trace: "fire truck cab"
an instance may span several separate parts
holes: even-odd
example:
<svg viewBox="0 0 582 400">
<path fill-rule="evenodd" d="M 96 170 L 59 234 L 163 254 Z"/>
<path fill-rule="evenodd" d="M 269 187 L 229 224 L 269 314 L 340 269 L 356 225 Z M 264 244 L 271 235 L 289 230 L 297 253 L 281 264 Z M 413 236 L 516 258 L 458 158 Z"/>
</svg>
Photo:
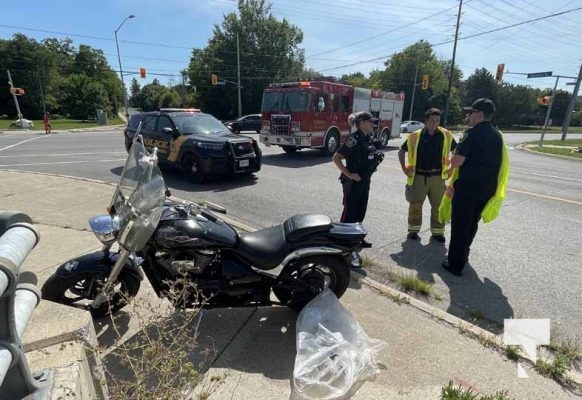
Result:
<svg viewBox="0 0 582 400">
<path fill-rule="evenodd" d="M 377 147 L 385 147 L 389 139 L 399 137 L 404 98 L 404 93 L 397 94 L 324 81 L 303 81 L 299 82 L 272 84 L 264 91 L 262 105 L 262 123 L 259 141 L 267 146 L 274 145 L 281 146 L 285 152 L 291 153 L 303 148 L 318 148 L 330 155 L 336 151 L 351 132 L 347 117 L 353 112 L 368 111 L 375 117 L 372 137 Z"/>
</svg>

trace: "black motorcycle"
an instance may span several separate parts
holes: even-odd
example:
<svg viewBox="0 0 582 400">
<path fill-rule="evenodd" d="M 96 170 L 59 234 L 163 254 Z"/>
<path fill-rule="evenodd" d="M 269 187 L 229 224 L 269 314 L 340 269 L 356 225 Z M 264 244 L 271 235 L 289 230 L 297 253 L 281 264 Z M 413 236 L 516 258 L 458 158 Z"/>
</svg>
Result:
<svg viewBox="0 0 582 400">
<path fill-rule="evenodd" d="M 64 262 L 42 287 L 42 299 L 88 309 L 95 318 L 119 311 L 137 293 L 145 274 L 159 297 L 167 297 L 178 307 L 219 307 L 260 306 L 280 304 L 299 310 L 327 286 L 340 298 L 349 285 L 351 252 L 362 249 L 366 230 L 359 224 L 335 223 L 326 215 L 295 215 L 280 225 L 249 233 L 240 233 L 212 212 L 226 212 L 218 206 L 210 204 L 205 205 L 171 200 L 157 163 L 156 149 L 150 154 L 145 147 L 140 135 L 136 135 L 107 215 L 92 217 L 89 221 L 91 229 L 103 244 L 102 250 Z M 271 290 L 279 301 L 271 301 Z M 176 297 L 176 287 L 183 289 Z M 118 251 L 111 250 L 116 242 Z"/>
</svg>

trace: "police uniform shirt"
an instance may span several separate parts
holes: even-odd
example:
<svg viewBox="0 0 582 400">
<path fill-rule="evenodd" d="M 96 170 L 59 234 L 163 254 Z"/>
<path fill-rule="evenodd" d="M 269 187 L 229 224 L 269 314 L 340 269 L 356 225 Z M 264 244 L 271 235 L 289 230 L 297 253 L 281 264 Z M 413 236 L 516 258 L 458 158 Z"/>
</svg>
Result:
<svg viewBox="0 0 582 400">
<path fill-rule="evenodd" d="M 371 140 L 370 135 L 366 136 L 358 130 L 350 135 L 346 141 L 342 145 L 337 152 L 346 158 L 346 168 L 352 173 L 358 173 L 363 180 L 369 179 L 371 176 L 370 166 L 374 163 L 374 155 L 376 150 Z"/>
<path fill-rule="evenodd" d="M 484 181 L 497 181 L 502 158 L 502 151 L 503 141 L 497 129 L 488 121 L 483 121 L 466 131 L 459 143 L 455 153 L 462 156 L 466 159 L 459 169 L 459 180 L 468 183 L 479 184 Z"/>
<path fill-rule="evenodd" d="M 444 140 L 443 134 L 438 130 L 431 136 L 424 127 L 421 132 L 417 149 L 416 170 L 433 171 L 442 171 L 442 156 Z M 408 151 L 408 140 L 402 144 L 401 148 L 404 152 Z M 457 146 L 457 142 L 452 138 L 451 147 L 451 151 L 455 150 Z"/>
</svg>

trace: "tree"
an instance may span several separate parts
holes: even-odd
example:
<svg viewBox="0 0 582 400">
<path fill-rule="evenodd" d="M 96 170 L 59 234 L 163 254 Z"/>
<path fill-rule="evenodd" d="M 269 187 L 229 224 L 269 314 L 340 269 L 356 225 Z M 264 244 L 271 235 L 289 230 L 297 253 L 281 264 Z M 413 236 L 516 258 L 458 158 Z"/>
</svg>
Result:
<svg viewBox="0 0 582 400">
<path fill-rule="evenodd" d="M 356 72 L 356 73 L 349 74 L 345 74 L 340 77 L 339 81 L 346 84 L 356 87 L 368 87 L 369 83 L 367 78 L 360 72 Z"/>
<path fill-rule="evenodd" d="M 299 79 L 303 71 L 304 61 L 303 50 L 298 47 L 303 39 L 303 34 L 298 28 L 288 23 L 285 19 L 279 21 L 270 12 L 270 4 L 263 0 L 238 0 L 238 14 L 232 13 L 225 15 L 221 26 L 215 25 L 213 31 L 213 37 L 209 39 L 207 47 L 203 49 L 194 49 L 187 70 L 188 77 L 191 85 L 197 87 L 197 100 L 204 111 L 225 119 L 235 117 L 238 113 L 237 87 L 231 83 L 217 87 L 211 86 L 210 77 L 214 72 L 221 79 L 232 81 L 237 80 L 237 34 L 239 39 L 242 94 L 242 106 L 244 114 L 260 111 L 263 90 L 271 82 Z"/>
<path fill-rule="evenodd" d="M 129 104 L 134 107 L 137 107 L 135 103 L 135 99 L 140 92 L 141 88 L 136 78 L 132 78 L 130 86 L 130 93 Z"/>
<path fill-rule="evenodd" d="M 73 118 L 82 120 L 95 118 L 97 109 L 106 109 L 108 103 L 107 92 L 104 86 L 100 83 L 91 79 L 84 74 L 72 74 L 61 84 L 60 91 L 62 94 L 60 101 L 64 111 Z"/>
<path fill-rule="evenodd" d="M 370 76 L 376 81 L 382 90 L 398 92 L 404 92 L 406 100 L 403 113 L 406 119 L 410 113 L 415 78 L 416 77 L 417 86 L 415 92 L 412 119 L 422 119 L 425 111 L 432 106 L 443 110 L 445 105 L 446 91 L 448 80 L 447 76 L 448 62 L 438 60 L 429 42 L 422 40 L 393 55 L 385 63 L 386 69 Z M 429 75 L 430 84 L 427 90 L 421 90 L 420 85 L 423 75 Z M 460 79 L 461 71 L 455 71 L 455 78 Z"/>
</svg>

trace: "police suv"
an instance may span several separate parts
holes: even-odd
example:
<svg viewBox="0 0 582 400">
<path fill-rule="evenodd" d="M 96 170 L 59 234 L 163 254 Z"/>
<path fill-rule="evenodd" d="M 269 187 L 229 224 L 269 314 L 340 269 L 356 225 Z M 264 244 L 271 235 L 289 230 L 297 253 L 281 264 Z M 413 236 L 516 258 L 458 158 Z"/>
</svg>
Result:
<svg viewBox="0 0 582 400">
<path fill-rule="evenodd" d="M 209 175 L 223 175 L 227 174 L 242 175 L 248 175 L 260 170 L 262 154 L 257 143 L 253 138 L 234 134 L 216 118 L 197 109 L 175 109 L 166 108 L 158 111 L 141 113 L 132 115 L 127 126 L 124 130 L 125 148 L 129 150 L 140 122 L 145 145 L 149 149 L 158 147 L 159 166 L 168 165 L 173 166 L 183 171 L 196 183 L 203 183 Z"/>
</svg>

